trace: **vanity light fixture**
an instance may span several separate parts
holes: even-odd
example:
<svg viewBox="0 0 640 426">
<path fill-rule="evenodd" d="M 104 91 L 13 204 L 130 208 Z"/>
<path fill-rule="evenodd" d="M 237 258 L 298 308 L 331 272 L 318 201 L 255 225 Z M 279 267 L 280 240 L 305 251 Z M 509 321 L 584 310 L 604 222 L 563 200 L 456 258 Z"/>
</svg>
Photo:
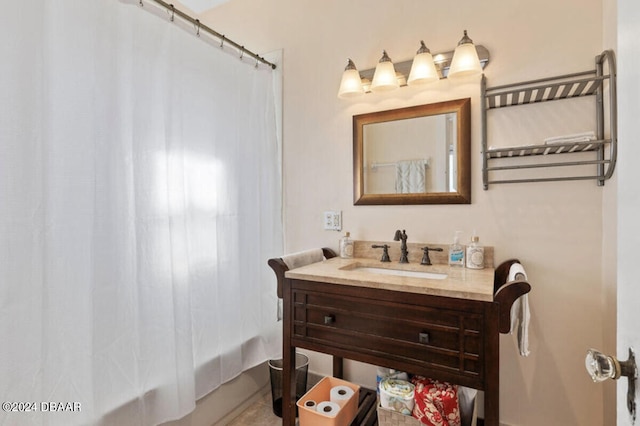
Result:
<svg viewBox="0 0 640 426">
<path fill-rule="evenodd" d="M 472 40 L 467 36 L 467 30 L 464 30 L 464 34 L 458 45 L 455 49 L 448 76 L 454 78 L 474 75 L 482 73 L 482 67 L 475 47 Z"/>
<path fill-rule="evenodd" d="M 431 83 L 439 80 L 439 76 L 434 61 L 433 57 L 423 41 L 421 41 L 421 45 L 413 60 L 407 83 L 409 86 L 425 84 Z"/>
<path fill-rule="evenodd" d="M 349 59 L 341 80 L 338 97 L 343 98 L 353 97 L 364 93 L 389 91 L 406 85 L 415 86 L 427 84 L 451 76 L 467 76 L 482 72 L 483 68 L 489 63 L 489 51 L 481 45 L 475 46 L 465 30 L 464 35 L 455 50 L 439 53 L 433 55 L 422 40 L 419 49 L 413 59 L 394 64 L 385 50 L 375 69 L 368 69 L 358 72 L 353 61 Z"/>
<path fill-rule="evenodd" d="M 371 91 L 376 92 L 388 91 L 396 89 L 400 86 L 398 80 L 394 66 L 386 51 L 383 50 L 383 54 L 376 67 L 371 85 Z"/>
<path fill-rule="evenodd" d="M 340 98 L 344 98 L 356 96 L 360 95 L 364 93 L 362 82 L 359 72 L 358 72 L 354 63 L 351 59 L 348 59 L 348 63 L 344 71 L 342 78 L 338 95 Z"/>
</svg>

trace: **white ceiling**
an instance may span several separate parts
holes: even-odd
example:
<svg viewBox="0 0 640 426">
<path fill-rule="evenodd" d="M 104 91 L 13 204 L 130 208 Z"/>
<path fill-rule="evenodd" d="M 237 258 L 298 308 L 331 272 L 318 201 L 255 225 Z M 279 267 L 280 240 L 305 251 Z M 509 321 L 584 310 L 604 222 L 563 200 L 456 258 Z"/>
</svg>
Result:
<svg viewBox="0 0 640 426">
<path fill-rule="evenodd" d="M 180 2 L 193 11 L 197 13 L 201 13 L 205 11 L 213 8 L 223 3 L 225 3 L 230 0 L 180 0 Z"/>
</svg>

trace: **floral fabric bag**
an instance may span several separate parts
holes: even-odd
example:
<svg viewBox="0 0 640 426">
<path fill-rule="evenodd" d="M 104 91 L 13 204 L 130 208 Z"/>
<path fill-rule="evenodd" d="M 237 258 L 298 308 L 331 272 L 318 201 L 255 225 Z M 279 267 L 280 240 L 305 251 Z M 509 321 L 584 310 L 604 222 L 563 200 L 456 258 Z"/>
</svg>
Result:
<svg viewBox="0 0 640 426">
<path fill-rule="evenodd" d="M 458 391 L 457 386 L 445 382 L 441 382 L 420 376 L 414 376 L 411 381 L 415 386 L 415 403 L 412 415 L 422 423 L 429 426 L 461 426 L 461 421 L 458 400 Z"/>
</svg>

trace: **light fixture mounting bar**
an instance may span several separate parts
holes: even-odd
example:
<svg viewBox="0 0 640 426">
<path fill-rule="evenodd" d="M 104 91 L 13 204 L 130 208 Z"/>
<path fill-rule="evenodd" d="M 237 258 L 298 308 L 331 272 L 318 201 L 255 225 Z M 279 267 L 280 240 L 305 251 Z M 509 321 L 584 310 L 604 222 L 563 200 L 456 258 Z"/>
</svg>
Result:
<svg viewBox="0 0 640 426">
<path fill-rule="evenodd" d="M 433 54 L 433 59 L 441 79 L 447 77 L 448 71 L 453 57 L 454 51 L 453 50 L 445 52 Z M 402 74 L 405 78 L 408 77 L 412 65 L 413 59 L 412 59 L 398 63 L 394 63 L 396 73 Z M 488 50 L 483 45 L 477 45 L 476 48 L 483 70 L 489 62 L 490 55 Z M 371 68 L 369 69 L 361 70 L 360 73 L 361 78 L 371 80 L 372 80 L 376 68 Z"/>
</svg>

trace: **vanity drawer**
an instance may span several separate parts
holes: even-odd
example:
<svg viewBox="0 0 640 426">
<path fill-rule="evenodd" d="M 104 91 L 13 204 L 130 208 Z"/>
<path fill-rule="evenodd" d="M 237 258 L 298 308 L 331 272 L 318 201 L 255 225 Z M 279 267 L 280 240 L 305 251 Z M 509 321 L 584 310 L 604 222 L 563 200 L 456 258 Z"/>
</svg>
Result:
<svg viewBox="0 0 640 426">
<path fill-rule="evenodd" d="M 476 377 L 481 374 L 481 359 L 484 321 L 481 313 L 440 307 L 381 299 L 367 298 L 303 290 L 293 290 L 294 307 L 293 314 L 293 336 L 320 344 L 345 348 L 356 348 L 360 351 L 377 356 L 382 354 L 409 362 L 427 363 L 433 368 L 438 368 Z"/>
</svg>

